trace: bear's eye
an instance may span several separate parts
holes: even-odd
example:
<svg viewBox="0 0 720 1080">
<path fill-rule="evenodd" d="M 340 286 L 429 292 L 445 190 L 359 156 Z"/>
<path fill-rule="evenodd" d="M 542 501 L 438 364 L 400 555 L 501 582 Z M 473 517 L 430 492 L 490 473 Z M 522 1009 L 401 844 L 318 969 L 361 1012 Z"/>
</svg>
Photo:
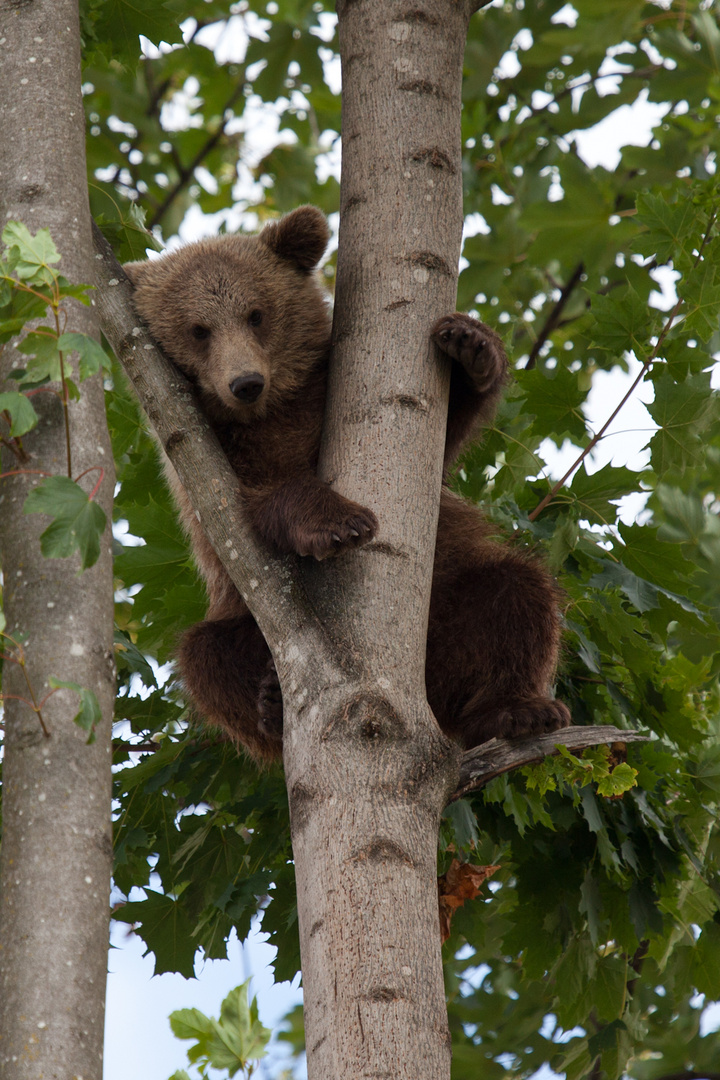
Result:
<svg viewBox="0 0 720 1080">
<path fill-rule="evenodd" d="M 195 339 L 200 341 L 207 340 L 210 336 L 211 330 L 207 327 L 200 324 L 196 324 L 191 327 L 191 334 Z"/>
<path fill-rule="evenodd" d="M 252 326 L 256 326 L 260 325 L 263 319 L 263 313 L 258 309 L 253 309 L 250 313 L 248 317 L 248 324 Z"/>
</svg>

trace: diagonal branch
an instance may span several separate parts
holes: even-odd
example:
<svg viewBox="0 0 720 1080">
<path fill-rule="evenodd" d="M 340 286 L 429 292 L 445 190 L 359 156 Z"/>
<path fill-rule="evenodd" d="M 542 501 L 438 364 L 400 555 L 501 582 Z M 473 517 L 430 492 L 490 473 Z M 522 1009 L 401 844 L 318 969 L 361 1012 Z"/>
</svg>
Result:
<svg viewBox="0 0 720 1080">
<path fill-rule="evenodd" d="M 458 786 L 449 801 L 455 801 L 471 791 L 483 787 L 491 780 L 504 773 L 529 764 L 542 761 L 544 757 L 557 753 L 557 745 L 563 745 L 572 751 L 606 743 L 649 741 L 647 736 L 605 725 L 575 726 L 533 737 L 514 740 L 508 740 L 495 738 L 465 753 L 461 762 Z"/>
<path fill-rule="evenodd" d="M 528 516 L 530 521 L 534 521 L 566 483 L 605 434 L 616 417 L 633 394 L 638 385 L 653 366 L 661 350 L 662 346 L 685 302 L 684 298 L 680 296 L 668 316 L 653 348 L 630 387 L 612 413 L 563 476 L 552 488 Z M 703 252 L 708 242 L 718 216 L 718 209 L 714 209 L 710 216 L 709 221 L 693 263 L 693 269 L 698 265 L 703 257 Z"/>
<path fill-rule="evenodd" d="M 545 343 L 560 323 L 562 313 L 573 291 L 584 273 L 584 263 L 580 261 L 561 291 L 561 295 L 551 311 L 536 340 L 533 345 L 524 369 L 529 371 L 535 367 L 539 353 Z"/>
<path fill-rule="evenodd" d="M 179 177 L 164 199 L 155 211 L 147 226 L 150 231 L 158 224 L 170 206 L 193 176 L 195 171 L 223 137 L 226 133 L 228 123 L 235 115 L 227 115 L 238 99 L 244 92 L 245 82 L 244 77 L 238 77 L 237 86 L 228 99 L 222 110 L 222 120 L 215 132 L 212 133 L 187 166 L 178 165 Z"/>
</svg>

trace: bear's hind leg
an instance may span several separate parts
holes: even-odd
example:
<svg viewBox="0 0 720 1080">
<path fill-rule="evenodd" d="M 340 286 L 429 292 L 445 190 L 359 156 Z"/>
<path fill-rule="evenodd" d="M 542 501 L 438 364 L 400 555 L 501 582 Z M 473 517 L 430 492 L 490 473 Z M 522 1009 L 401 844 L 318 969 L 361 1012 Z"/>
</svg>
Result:
<svg viewBox="0 0 720 1080">
<path fill-rule="evenodd" d="M 570 724 L 568 707 L 550 696 L 559 648 L 560 631 L 557 590 L 551 577 L 533 557 L 487 541 L 474 550 L 471 564 L 435 576 L 431 606 L 426 672 L 428 700 L 442 729 L 468 749 L 494 737 L 515 738 L 554 730 Z"/>
<path fill-rule="evenodd" d="M 279 759 L 282 751 L 282 727 L 275 724 L 265 724 L 260 711 L 261 693 L 270 668 L 274 671 L 271 654 L 260 631 L 250 615 L 238 617 L 204 621 L 191 627 L 182 638 L 178 654 L 179 668 L 183 684 L 197 710 L 208 723 L 226 731 L 257 760 Z"/>
</svg>

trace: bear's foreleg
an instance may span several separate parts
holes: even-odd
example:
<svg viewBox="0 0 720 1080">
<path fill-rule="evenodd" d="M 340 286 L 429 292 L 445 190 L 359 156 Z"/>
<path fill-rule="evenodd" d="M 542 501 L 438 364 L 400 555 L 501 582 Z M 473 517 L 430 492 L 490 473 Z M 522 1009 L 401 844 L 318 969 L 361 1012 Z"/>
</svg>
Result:
<svg viewBox="0 0 720 1080">
<path fill-rule="evenodd" d="M 313 473 L 308 472 L 290 479 L 278 487 L 242 491 L 251 522 L 259 534 L 281 552 L 313 557 L 319 560 L 338 553 L 344 548 L 359 547 L 374 538 L 378 526 L 377 519 L 371 511 L 347 499 L 318 479 Z"/>
<path fill-rule="evenodd" d="M 495 331 L 472 317 L 461 313 L 455 313 L 437 320 L 431 332 L 432 338 L 438 347 L 454 361 L 451 372 L 445 457 L 446 467 L 452 464 L 466 441 L 476 435 L 481 425 L 491 423 L 508 377 L 508 362 L 502 341 Z"/>
</svg>

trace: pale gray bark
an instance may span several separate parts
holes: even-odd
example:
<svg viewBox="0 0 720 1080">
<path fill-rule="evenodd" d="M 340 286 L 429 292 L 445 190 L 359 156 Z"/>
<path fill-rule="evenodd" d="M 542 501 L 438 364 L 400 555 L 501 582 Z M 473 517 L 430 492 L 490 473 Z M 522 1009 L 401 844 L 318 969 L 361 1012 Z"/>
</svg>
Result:
<svg viewBox="0 0 720 1080">
<path fill-rule="evenodd" d="M 45 560 L 37 536 L 49 524 L 43 516 L 22 514 L 26 494 L 39 477 L 23 473 L 0 480 L 0 542 L 8 634 L 24 635 L 29 677 L 38 699 L 47 692 L 49 676 L 73 681 L 95 692 L 104 716 L 91 747 L 72 720 L 78 708 L 77 695 L 64 689 L 51 696 L 42 712 L 50 736 L 44 736 L 35 713 L 22 701 L 6 699 L 0 911 L 0 1076 L 1 1080 L 101 1079 L 111 860 L 111 726 L 114 692 L 112 560 L 110 532 L 104 535 L 99 563 L 80 576 L 78 559 Z M 93 262 L 86 180 L 77 0 L 36 0 L 32 3 L 0 2 L 0 221 L 21 220 L 32 230 L 48 227 L 62 255 L 62 272 L 73 281 L 90 282 Z M 114 479 L 112 457 L 105 420 L 102 381 L 98 378 L 83 383 L 81 400 L 71 405 L 73 475 L 98 464 L 106 470 L 98 500 L 110 517 Z M 3 470 L 25 468 L 63 474 L 67 466 L 61 404 L 47 393 L 33 398 L 41 423 L 22 440 L 31 460 L 24 464 L 4 452 Z M 95 311 L 72 302 L 67 329 L 98 335 Z M 18 666 L 4 663 L 3 693 L 27 696 L 27 687 Z M 0 360 L 4 373 L 12 362 L 12 350 L 6 347 Z M 98 473 L 88 476 L 90 489 Z"/>
</svg>

